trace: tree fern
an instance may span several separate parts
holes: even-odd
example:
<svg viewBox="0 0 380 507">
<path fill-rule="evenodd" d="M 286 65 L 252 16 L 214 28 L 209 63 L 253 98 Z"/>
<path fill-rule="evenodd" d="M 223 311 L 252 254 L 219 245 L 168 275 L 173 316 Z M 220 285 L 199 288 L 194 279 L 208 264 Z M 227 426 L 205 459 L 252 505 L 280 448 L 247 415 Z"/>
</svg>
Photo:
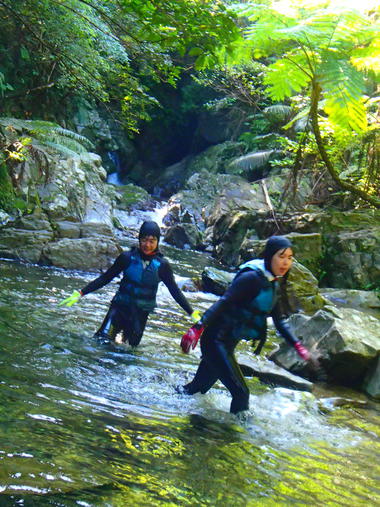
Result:
<svg viewBox="0 0 380 507">
<path fill-rule="evenodd" d="M 0 126 L 4 127 L 3 131 L 5 135 L 9 137 L 12 132 L 16 133 L 20 136 L 27 134 L 31 139 L 31 143 L 36 148 L 40 147 L 52 152 L 57 152 L 67 156 L 72 156 L 76 154 L 80 154 L 93 148 L 93 144 L 86 138 L 75 132 L 65 129 L 54 123 L 37 120 L 26 120 L 14 118 L 0 118 Z"/>
<path fill-rule="evenodd" d="M 274 118 L 277 122 L 283 122 L 289 119 L 292 113 L 293 109 L 291 106 L 289 106 L 282 104 L 277 104 L 267 107 L 263 110 L 264 116 L 268 118 L 269 118 L 272 122 Z"/>
<path fill-rule="evenodd" d="M 269 161 L 272 155 L 276 153 L 280 153 L 280 150 L 264 150 L 266 151 L 252 152 L 242 156 L 235 159 L 230 163 L 228 167 L 230 171 L 240 174 L 251 170 L 258 169 L 263 169 Z"/>
<path fill-rule="evenodd" d="M 367 128 L 367 113 L 364 102 L 365 73 L 380 71 L 380 44 L 378 36 L 380 29 L 378 21 L 354 10 L 330 8 L 328 3 L 324 8 L 309 7 L 302 2 L 285 3 L 268 0 L 267 5 L 251 5 L 250 8 L 240 7 L 245 19 L 252 23 L 245 30 L 246 43 L 250 48 L 252 55 L 270 57 L 276 60 L 270 64 L 265 79 L 270 97 L 275 101 L 282 101 L 293 96 L 297 93 L 307 91 L 310 97 L 308 117 L 310 118 L 320 155 L 334 180 L 344 188 L 351 191 L 380 208 L 380 200 L 369 193 L 361 186 L 349 185 L 339 180 L 339 175 L 329 159 L 319 125 L 319 118 L 327 116 L 332 128 L 361 133 Z"/>
</svg>

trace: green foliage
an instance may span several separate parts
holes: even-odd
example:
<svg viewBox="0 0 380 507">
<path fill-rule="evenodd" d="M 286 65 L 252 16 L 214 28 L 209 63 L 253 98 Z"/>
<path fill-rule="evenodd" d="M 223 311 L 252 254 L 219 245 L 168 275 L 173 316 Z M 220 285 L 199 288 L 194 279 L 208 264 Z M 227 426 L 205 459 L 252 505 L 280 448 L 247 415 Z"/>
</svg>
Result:
<svg viewBox="0 0 380 507">
<path fill-rule="evenodd" d="M 0 159 L 0 209 L 5 210 L 3 211 L 10 212 L 13 208 L 13 204 L 15 195 L 14 192 L 11 180 L 8 173 L 6 165 L 4 159 Z"/>
<path fill-rule="evenodd" d="M 7 144 L 16 146 L 21 144 L 24 149 L 12 150 L 8 149 L 8 156 L 13 159 L 21 161 L 25 160 L 27 151 L 31 153 L 38 151 L 42 153 L 60 153 L 66 156 L 73 156 L 83 153 L 93 148 L 92 143 L 86 138 L 72 131 L 65 129 L 54 123 L 37 120 L 25 120 L 14 118 L 0 118 L 0 128 L 3 127 L 2 130 Z M 25 147 L 29 148 L 26 151 Z"/>
<path fill-rule="evenodd" d="M 49 179 L 49 156 L 59 153 L 62 156 L 72 156 L 87 152 L 93 146 L 86 138 L 76 133 L 63 128 L 56 124 L 50 122 L 25 120 L 14 118 L 0 118 L 0 208 L 10 212 L 17 210 L 23 212 L 39 206 L 39 200 L 37 192 L 33 192 L 33 182 L 29 187 L 28 196 L 22 195 L 21 188 L 23 183 L 25 164 L 32 162 L 38 172 L 36 179 L 40 178 Z"/>
<path fill-rule="evenodd" d="M 7 99 L 15 98 L 28 117 L 37 115 L 45 119 L 54 118 L 77 97 L 84 97 L 104 103 L 118 114 L 122 112 L 124 124 L 131 132 L 136 132 L 141 122 L 149 119 L 151 109 L 157 106 L 157 100 L 152 93 L 152 84 L 163 82 L 175 85 L 181 74 L 183 66 L 200 68 L 214 63 L 218 58 L 216 48 L 223 40 L 227 47 L 238 35 L 238 30 L 231 15 L 220 1 L 165 0 L 158 3 L 139 0 L 130 1 L 126 0 L 1 0 L 0 5 L 0 55 L 3 73 L 0 77 L 0 92 L 4 93 Z M 2 115 L 15 115 L 6 105 L 13 103 L 8 100 L 3 103 Z"/>
<path fill-rule="evenodd" d="M 363 95 L 365 88 L 365 76 L 361 70 L 365 67 L 378 71 L 378 59 L 380 55 L 378 40 L 379 25 L 367 16 L 353 10 L 338 10 L 330 8 L 306 8 L 300 3 L 292 3 L 293 8 L 287 13 L 277 11 L 274 6 L 252 6 L 242 11 L 248 18 L 251 23 L 246 31 L 246 42 L 251 48 L 254 55 L 276 56 L 276 61 L 269 66 L 265 81 L 268 86 L 268 91 L 273 100 L 279 101 L 305 89 L 313 83 L 320 85 L 325 100 L 324 109 L 333 124 L 360 131 L 366 124 L 366 116 L 363 104 Z"/>
<path fill-rule="evenodd" d="M 276 155 L 276 150 L 266 150 L 257 152 L 249 153 L 235 159 L 229 164 L 228 168 L 230 172 L 237 174 L 246 174 L 253 170 L 262 170 L 266 167 L 272 156 Z"/>
<path fill-rule="evenodd" d="M 238 5 L 237 10 L 247 23 L 243 50 L 238 47 L 234 62 L 254 57 L 263 57 L 272 59 L 264 80 L 271 98 L 275 101 L 282 101 L 298 93 L 309 94 L 308 112 L 304 109 L 299 111 L 299 115 L 289 123 L 289 128 L 303 117 L 306 129 L 310 118 L 316 138 L 319 153 L 334 180 L 344 188 L 353 192 L 377 206 L 379 202 L 375 195 L 373 185 L 375 180 L 371 177 L 371 184 L 364 188 L 363 184 L 353 185 L 339 178 L 339 172 L 343 170 L 343 149 L 335 159 L 339 163 L 334 167 L 329 157 L 334 151 L 331 147 L 338 137 L 350 136 L 353 132 L 359 140 L 377 121 L 369 117 L 367 90 L 373 76 L 380 71 L 380 47 L 378 36 L 380 26 L 375 16 L 363 14 L 355 10 L 333 8 L 328 4 L 321 5 L 294 1 L 287 4 L 269 1 L 265 4 Z"/>
</svg>

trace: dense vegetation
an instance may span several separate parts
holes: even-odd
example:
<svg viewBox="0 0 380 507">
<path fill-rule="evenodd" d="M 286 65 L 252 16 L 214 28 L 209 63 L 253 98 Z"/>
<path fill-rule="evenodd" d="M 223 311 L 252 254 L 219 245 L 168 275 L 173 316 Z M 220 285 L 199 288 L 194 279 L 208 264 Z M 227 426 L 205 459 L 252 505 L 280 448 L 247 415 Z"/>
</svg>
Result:
<svg viewBox="0 0 380 507">
<path fill-rule="evenodd" d="M 331 181 L 354 201 L 380 207 L 380 172 L 378 76 L 380 71 L 379 8 L 362 13 L 353 10 L 328 8 L 328 4 L 312 5 L 299 0 L 273 3 L 269 0 L 260 3 L 244 2 L 236 7 L 229 1 L 197 0 L 165 0 L 159 3 L 140 0 L 0 0 L 0 46 L 1 142 L 0 206 L 7 210 L 13 191 L 11 183 L 13 165 L 22 161 L 28 156 L 39 156 L 49 149 L 64 149 L 67 138 L 79 143 L 74 147 L 77 151 L 85 140 L 69 135 L 56 126 L 71 127 L 70 119 L 84 101 L 103 109 L 123 127 L 129 136 L 137 135 L 142 125 L 157 114 L 164 118 L 180 117 L 204 107 L 229 111 L 231 122 L 237 125 L 235 133 L 247 148 L 240 167 L 254 167 L 274 156 L 273 165 L 291 167 L 295 182 L 300 169 L 306 166 L 311 170 L 328 171 Z M 170 105 L 164 103 L 162 89 L 176 86 L 191 75 L 196 80 L 182 88 L 181 110 L 170 111 Z M 46 142 L 43 131 L 50 127 L 59 137 L 55 147 Z M 28 124 L 12 121 L 12 117 L 32 121 Z M 35 120 L 54 122 L 44 126 Z"/>
</svg>

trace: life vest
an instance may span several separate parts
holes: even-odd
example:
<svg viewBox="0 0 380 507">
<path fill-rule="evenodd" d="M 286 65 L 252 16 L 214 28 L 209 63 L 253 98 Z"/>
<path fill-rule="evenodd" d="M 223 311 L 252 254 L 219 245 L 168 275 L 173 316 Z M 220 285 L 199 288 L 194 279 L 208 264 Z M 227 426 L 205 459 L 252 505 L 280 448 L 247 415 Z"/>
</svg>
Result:
<svg viewBox="0 0 380 507">
<path fill-rule="evenodd" d="M 251 269 L 259 273 L 262 283 L 262 288 L 256 297 L 245 304 L 234 307 L 228 314 L 232 320 L 231 333 L 231 337 L 235 340 L 260 340 L 260 351 L 266 339 L 267 329 L 267 317 L 271 312 L 276 301 L 276 293 L 278 285 L 271 273 L 265 270 L 264 261 L 260 259 L 254 259 L 239 266 L 239 271 L 237 276 L 244 270 Z"/>
<path fill-rule="evenodd" d="M 160 280 L 158 272 L 161 263 L 159 259 L 154 257 L 145 268 L 142 259 L 137 249 L 131 253 L 131 261 L 128 267 L 124 270 L 119 289 L 114 299 L 115 302 L 127 305 L 134 304 L 139 308 L 145 311 L 153 311 L 156 306 L 156 296 L 158 287 Z"/>
</svg>

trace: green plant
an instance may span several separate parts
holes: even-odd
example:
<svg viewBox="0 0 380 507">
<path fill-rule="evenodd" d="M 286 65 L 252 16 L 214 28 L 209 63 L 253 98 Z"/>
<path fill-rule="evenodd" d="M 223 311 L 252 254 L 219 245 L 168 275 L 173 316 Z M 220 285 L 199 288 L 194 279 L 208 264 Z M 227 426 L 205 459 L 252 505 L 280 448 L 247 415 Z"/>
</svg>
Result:
<svg viewBox="0 0 380 507">
<path fill-rule="evenodd" d="M 308 114 L 320 156 L 334 181 L 337 185 L 376 207 L 380 207 L 380 201 L 372 186 L 365 185 L 360 181 L 355 184 L 340 177 L 339 169 L 332 161 L 328 147 L 336 137 L 354 134 L 359 137 L 367 130 L 370 119 L 368 115 L 368 97 L 366 93 L 366 84 L 379 70 L 380 45 L 378 36 L 379 24 L 374 15 L 361 14 L 357 11 L 345 9 L 336 9 L 327 4 L 322 8 L 317 4 L 307 7 L 301 2 L 293 2 L 284 11 L 284 3 L 269 2 L 260 4 L 239 4 L 236 10 L 246 21 L 245 40 L 236 51 L 231 63 L 245 61 L 255 58 L 271 57 L 273 62 L 269 66 L 264 80 L 271 98 L 276 101 L 282 101 L 299 93 L 309 93 Z M 373 176 L 364 170 L 364 177 L 374 182 Z"/>
<path fill-rule="evenodd" d="M 7 211 L 17 208 L 21 211 L 27 211 L 30 206 L 39 206 L 39 199 L 37 193 L 32 191 L 28 183 L 29 192 L 26 196 L 18 196 L 18 191 L 24 182 L 24 171 L 27 163 L 32 162 L 38 170 L 38 176 L 47 180 L 49 176 L 49 157 L 58 153 L 62 156 L 73 156 L 83 153 L 94 147 L 85 137 L 63 128 L 54 123 L 34 120 L 23 120 L 15 118 L 0 118 L 0 165 L 1 169 L 0 176 L 0 206 Z M 33 181 L 32 186 L 37 182 Z"/>
</svg>

